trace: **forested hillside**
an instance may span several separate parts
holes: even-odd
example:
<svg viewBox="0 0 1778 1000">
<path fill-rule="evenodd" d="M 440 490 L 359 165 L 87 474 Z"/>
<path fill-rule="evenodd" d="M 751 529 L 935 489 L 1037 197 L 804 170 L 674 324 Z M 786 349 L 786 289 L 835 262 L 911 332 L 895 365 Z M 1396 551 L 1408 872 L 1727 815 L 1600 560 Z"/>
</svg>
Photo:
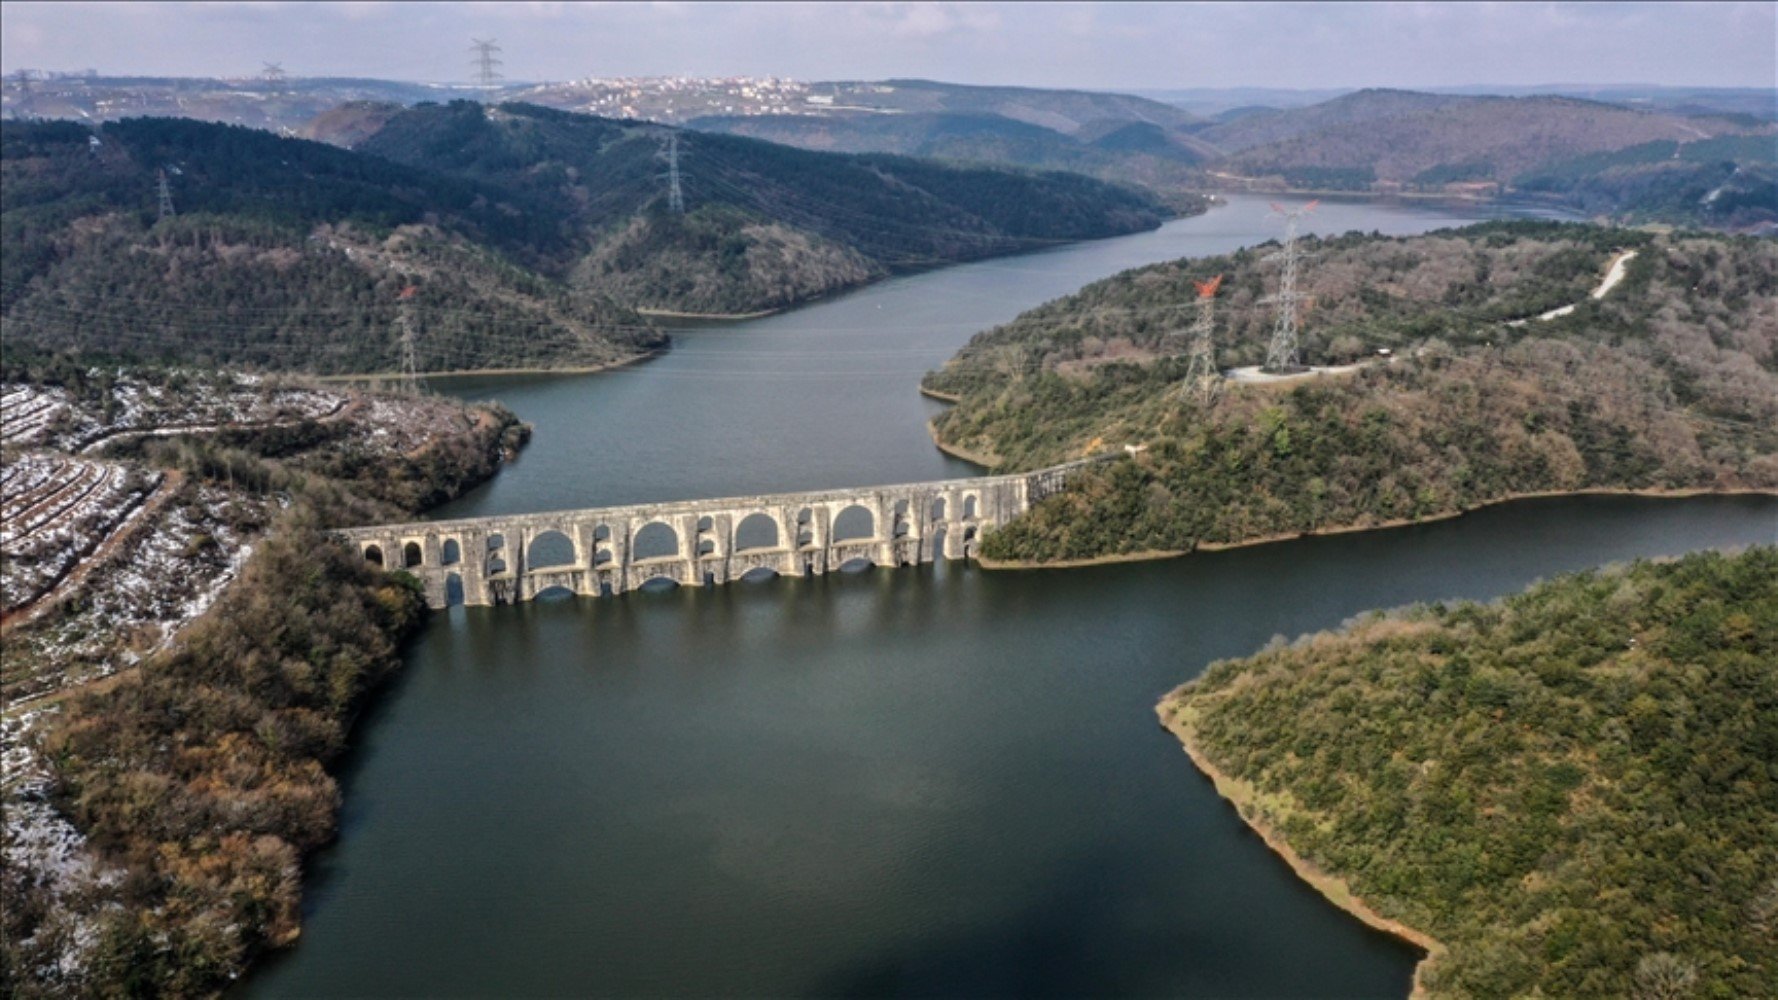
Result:
<svg viewBox="0 0 1778 1000">
<path fill-rule="evenodd" d="M 1159 713 L 1245 817 L 1330 879 L 1382 916 L 1435 938 L 1444 948 L 1418 971 L 1427 997 L 1761 997 L 1778 995 L 1778 672 L 1778 550 L 1766 546 L 1733 556 L 1713 553 L 1565 577 L 1491 605 L 1443 604 L 1363 617 L 1345 628 L 1213 667 L 1160 703 Z"/>
<path fill-rule="evenodd" d="M 1307 244 L 1315 259 L 1303 281 L 1313 300 L 1304 337 L 1307 359 L 1316 363 L 1371 359 L 1351 372 L 1275 384 L 1230 383 L 1209 406 L 1183 393 L 1183 331 L 1192 316 L 1193 281 L 1224 273 L 1217 338 L 1223 365 L 1258 362 L 1273 316 L 1259 300 L 1276 285 L 1275 265 L 1261 262 L 1266 248 L 1136 269 L 1102 281 L 978 336 L 926 386 L 961 401 L 934 425 L 941 441 L 1016 469 L 1033 468 L 1128 443 L 1147 446 L 1135 459 L 1098 469 L 983 542 L 988 557 L 1044 561 L 1157 551 L 1435 517 L 1523 493 L 1588 489 L 1778 489 L 1778 248 L 1771 241 L 1703 235 L 1662 236 L 1583 226 L 1514 221 L 1399 240 L 1358 234 Z M 1601 300 L 1589 295 L 1619 248 L 1634 249 L 1623 282 Z M 1573 303 L 1573 312 L 1545 320 L 1531 317 Z"/>
<path fill-rule="evenodd" d="M 1150 194 L 1070 174 L 955 167 L 901 157 L 828 155 L 737 137 L 687 133 L 666 127 L 512 104 L 489 108 L 470 102 L 420 106 L 397 115 L 357 147 L 364 152 L 498 188 L 539 206 L 559 227 L 547 266 L 583 293 L 606 294 L 641 309 L 730 314 L 777 308 L 904 269 L 1047 246 L 1067 241 L 1132 232 L 1158 225 L 1165 210 Z M 667 155 L 669 142 L 676 142 L 685 212 L 670 211 Z"/>
<path fill-rule="evenodd" d="M 526 267 L 565 254 L 566 237 L 550 215 L 519 194 L 314 143 L 243 128 L 172 119 L 132 119 L 91 129 L 71 123 L 6 123 L 0 131 L 4 265 L 0 291 L 7 343 L 205 364 L 229 363 L 320 372 L 392 371 L 399 366 L 402 324 L 412 324 L 420 369 L 599 364 L 631 358 L 663 344 L 663 337 L 629 309 L 592 293 L 579 293 Z M 162 218 L 159 198 L 162 181 L 174 213 Z"/>
</svg>

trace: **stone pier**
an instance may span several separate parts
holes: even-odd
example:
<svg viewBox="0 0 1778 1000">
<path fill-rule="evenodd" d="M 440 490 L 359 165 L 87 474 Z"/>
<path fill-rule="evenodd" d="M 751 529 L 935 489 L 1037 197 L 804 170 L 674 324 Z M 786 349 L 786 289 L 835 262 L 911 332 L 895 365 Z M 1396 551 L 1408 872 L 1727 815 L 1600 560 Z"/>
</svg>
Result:
<svg viewBox="0 0 1778 1000">
<path fill-rule="evenodd" d="M 1022 514 L 1034 503 L 1060 490 L 1071 474 L 1102 458 L 1022 474 L 887 486 L 408 523 L 347 529 L 338 532 L 373 563 L 413 574 L 422 582 L 430 606 L 503 604 L 529 600 L 555 587 L 583 595 L 618 595 L 662 578 L 683 586 L 724 584 L 758 570 L 797 577 L 831 572 L 858 560 L 889 567 L 973 557 L 983 534 Z"/>
</svg>

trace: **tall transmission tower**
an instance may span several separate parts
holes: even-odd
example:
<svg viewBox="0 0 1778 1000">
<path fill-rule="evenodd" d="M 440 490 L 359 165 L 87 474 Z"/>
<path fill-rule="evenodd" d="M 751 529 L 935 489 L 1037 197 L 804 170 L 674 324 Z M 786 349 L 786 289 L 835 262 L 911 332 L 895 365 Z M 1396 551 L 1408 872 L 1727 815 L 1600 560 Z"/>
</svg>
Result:
<svg viewBox="0 0 1778 1000">
<path fill-rule="evenodd" d="M 397 296 L 397 322 L 399 330 L 398 339 L 401 354 L 400 367 L 402 382 L 409 391 L 414 391 L 418 383 L 418 373 L 415 326 L 410 304 L 419 292 L 418 286 L 409 284 Z"/>
<path fill-rule="evenodd" d="M 501 50 L 494 39 L 473 39 L 470 50 L 474 55 L 473 65 L 477 84 L 483 88 L 492 89 L 503 76 L 496 70 L 503 62 L 494 55 Z"/>
<path fill-rule="evenodd" d="M 12 116 L 16 120 L 27 120 L 32 116 L 34 109 L 34 95 L 31 84 L 32 80 L 31 71 L 23 68 L 16 70 L 13 76 L 17 91 Z"/>
<path fill-rule="evenodd" d="M 175 211 L 167 168 L 163 167 L 157 170 L 157 184 L 158 218 L 163 220 L 175 215 Z"/>
<path fill-rule="evenodd" d="M 1286 231 L 1282 249 L 1264 259 L 1281 261 L 1281 278 L 1278 292 L 1264 300 L 1278 305 L 1278 314 L 1263 370 L 1270 372 L 1290 371 L 1301 367 L 1298 338 L 1298 305 L 1307 298 L 1297 290 L 1298 269 L 1302 255 L 1297 244 L 1299 220 L 1315 210 L 1319 202 L 1314 200 L 1296 209 L 1288 210 L 1275 202 L 1272 206 L 1273 212 L 1284 218 Z"/>
<path fill-rule="evenodd" d="M 260 76 L 270 92 L 275 93 L 282 92 L 288 79 L 286 71 L 282 68 L 281 63 L 266 62 L 262 64 L 263 68 Z"/>
<path fill-rule="evenodd" d="M 664 175 L 668 182 L 668 209 L 675 214 L 684 215 L 685 209 L 680 170 L 679 134 L 676 130 L 668 132 L 666 145 L 659 155 L 666 161 L 669 171 Z"/>
<path fill-rule="evenodd" d="M 1221 389 L 1223 378 L 1215 362 L 1214 339 L 1214 308 L 1215 298 L 1224 276 L 1218 275 L 1207 281 L 1193 281 L 1197 291 L 1196 306 L 1196 318 L 1191 331 L 1188 368 L 1180 390 L 1182 394 L 1195 398 L 1206 407 L 1214 402 Z"/>
</svg>

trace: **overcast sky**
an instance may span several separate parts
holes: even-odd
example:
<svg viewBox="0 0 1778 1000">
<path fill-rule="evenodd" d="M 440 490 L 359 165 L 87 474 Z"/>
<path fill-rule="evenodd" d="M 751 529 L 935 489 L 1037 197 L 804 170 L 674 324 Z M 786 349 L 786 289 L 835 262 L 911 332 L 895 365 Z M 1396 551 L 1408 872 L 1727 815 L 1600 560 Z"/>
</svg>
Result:
<svg viewBox="0 0 1778 1000">
<path fill-rule="evenodd" d="M 600 3 L 2 3 L 0 7 L 0 67 L 130 74 L 228 76 L 258 73 L 263 60 L 280 62 L 293 76 L 345 75 L 428 81 L 462 80 L 468 75 L 471 36 L 498 38 L 509 79 L 542 81 L 599 76 L 772 75 L 805 79 L 935 78 L 949 81 L 1126 90 L 1226 86 L 1331 87 L 1624 82 L 1729 86 L 1778 86 L 1778 4 L 1756 3 L 999 4 L 905 3 L 808 4 Z"/>
</svg>

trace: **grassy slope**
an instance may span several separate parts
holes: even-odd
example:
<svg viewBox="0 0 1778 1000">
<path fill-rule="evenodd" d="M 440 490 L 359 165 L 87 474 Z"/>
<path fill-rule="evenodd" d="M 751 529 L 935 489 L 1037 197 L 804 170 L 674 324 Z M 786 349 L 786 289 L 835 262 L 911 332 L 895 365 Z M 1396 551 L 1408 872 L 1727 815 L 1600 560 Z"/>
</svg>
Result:
<svg viewBox="0 0 1778 1000">
<path fill-rule="evenodd" d="M 1243 814 L 1382 915 L 1435 937 L 1450 950 L 1421 970 L 1420 981 L 1432 996 L 1760 996 L 1778 993 L 1778 774 L 1778 550 L 1764 547 L 1733 558 L 1714 554 L 1559 579 L 1497 604 L 1425 607 L 1367 617 L 1347 628 L 1213 668 L 1163 701 L 1159 711 L 1195 752 L 1239 787 Z M 1689 977 L 1694 987 L 1675 994 L 1657 988 Z"/>
</svg>

